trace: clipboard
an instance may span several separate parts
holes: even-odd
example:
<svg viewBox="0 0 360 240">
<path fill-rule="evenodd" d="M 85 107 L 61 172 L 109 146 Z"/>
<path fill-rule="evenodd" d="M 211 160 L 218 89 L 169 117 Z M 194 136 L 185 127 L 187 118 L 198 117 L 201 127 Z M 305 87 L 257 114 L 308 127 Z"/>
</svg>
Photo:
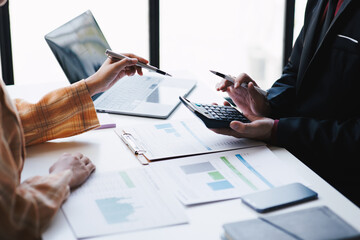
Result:
<svg viewBox="0 0 360 240">
<path fill-rule="evenodd" d="M 217 134 L 208 129 L 200 120 L 190 120 L 170 121 L 158 123 L 142 124 L 126 126 L 121 128 L 116 128 L 115 132 L 133 153 L 142 165 L 146 165 L 153 161 L 164 160 L 173 158 L 190 156 L 238 149 L 265 145 L 264 142 L 257 141 L 243 138 L 244 139 Z"/>
<path fill-rule="evenodd" d="M 149 161 L 144 155 L 146 152 L 147 151 L 138 146 L 140 146 L 138 141 L 129 133 L 123 132 L 122 134 L 118 134 L 123 141 L 134 154 L 140 162 L 140 163 L 144 165 L 148 165 L 149 163 Z"/>
</svg>

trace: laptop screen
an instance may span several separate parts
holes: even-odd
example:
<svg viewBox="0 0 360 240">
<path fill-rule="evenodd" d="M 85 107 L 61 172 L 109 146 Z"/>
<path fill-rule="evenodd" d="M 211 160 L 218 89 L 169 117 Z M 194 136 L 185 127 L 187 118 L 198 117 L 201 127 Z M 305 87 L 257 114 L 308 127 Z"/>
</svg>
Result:
<svg viewBox="0 0 360 240">
<path fill-rule="evenodd" d="M 71 83 L 73 83 L 90 76 L 97 71 L 106 59 L 105 50 L 110 48 L 104 36 L 90 10 L 89 10 L 54 30 L 46 35 L 45 34 L 45 39 L 52 51 L 69 81 Z"/>
</svg>

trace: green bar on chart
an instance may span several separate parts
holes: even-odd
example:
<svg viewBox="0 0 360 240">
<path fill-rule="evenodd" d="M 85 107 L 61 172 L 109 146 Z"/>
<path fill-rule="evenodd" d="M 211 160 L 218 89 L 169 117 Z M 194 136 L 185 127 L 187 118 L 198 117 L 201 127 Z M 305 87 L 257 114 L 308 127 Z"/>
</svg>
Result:
<svg viewBox="0 0 360 240">
<path fill-rule="evenodd" d="M 224 177 L 220 172 L 216 171 L 214 172 L 208 172 L 209 176 L 214 180 L 221 180 L 225 179 Z"/>
<path fill-rule="evenodd" d="M 130 178 L 126 172 L 122 171 L 118 173 L 120 174 L 120 175 L 123 180 L 129 189 L 130 188 L 135 188 L 135 185 Z"/>
<path fill-rule="evenodd" d="M 258 190 L 258 188 L 249 180 L 242 174 L 230 163 L 226 157 L 220 157 L 220 158 L 232 171 L 248 185 L 254 190 Z"/>
</svg>

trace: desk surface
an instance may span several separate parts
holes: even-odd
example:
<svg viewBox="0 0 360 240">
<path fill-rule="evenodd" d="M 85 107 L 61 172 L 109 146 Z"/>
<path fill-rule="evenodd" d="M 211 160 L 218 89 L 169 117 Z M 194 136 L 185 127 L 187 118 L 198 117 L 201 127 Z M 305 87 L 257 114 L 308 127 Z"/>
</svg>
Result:
<svg viewBox="0 0 360 240">
<path fill-rule="evenodd" d="M 47 175 L 49 168 L 63 152 L 80 152 L 87 156 L 95 163 L 97 172 L 102 172 L 118 170 L 136 167 L 143 167 L 112 129 L 95 130 L 76 136 L 52 141 L 27 148 L 27 157 L 22 175 L 22 181 L 34 175 Z M 220 239 L 220 235 L 223 231 L 222 227 L 223 223 L 254 218 L 260 215 L 246 206 L 238 199 L 186 207 L 186 213 L 189 220 L 188 224 L 153 229 L 105 236 L 96 239 L 140 239 L 179 239 Z M 319 196 L 317 200 L 273 212 L 265 215 L 275 214 L 321 205 L 326 205 L 360 231 L 360 209 L 352 203 L 292 155 L 283 148 L 269 146 L 276 156 L 286 165 L 294 169 L 309 183 L 311 188 L 318 192 Z M 20 97 L 31 101 L 35 101 L 49 90 L 66 85 L 67 81 L 56 84 L 42 85 L 41 89 L 37 85 L 29 86 L 11 86 L 7 89 L 13 98 Z M 61 210 L 59 211 L 49 227 L 43 235 L 43 239 L 76 239 Z M 222 97 L 204 83 L 199 82 L 196 88 L 188 97 L 192 100 L 206 103 L 213 102 L 222 102 Z M 164 121 L 159 119 L 135 117 L 120 115 L 111 115 L 118 126 L 137 123 Z M 180 105 L 168 120 L 185 119 L 195 117 L 184 106 Z"/>
</svg>

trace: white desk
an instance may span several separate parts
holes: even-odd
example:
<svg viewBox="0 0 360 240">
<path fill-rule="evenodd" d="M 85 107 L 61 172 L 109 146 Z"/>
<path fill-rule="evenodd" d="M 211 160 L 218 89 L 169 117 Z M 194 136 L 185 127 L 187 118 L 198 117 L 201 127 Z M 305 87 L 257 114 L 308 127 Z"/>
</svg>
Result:
<svg viewBox="0 0 360 240">
<path fill-rule="evenodd" d="M 96 172 L 111 171 L 135 167 L 143 167 L 112 129 L 94 130 L 77 136 L 56 140 L 27 148 L 27 157 L 22 175 L 22 180 L 35 175 L 46 175 L 50 166 L 54 163 L 63 152 L 80 152 L 89 157 L 97 167 Z M 228 222 L 253 218 L 259 214 L 242 204 L 241 200 L 235 199 L 185 208 L 189 220 L 188 224 L 106 236 L 97 239 L 135 239 L 139 240 L 150 239 L 197 239 L 218 240 L 223 230 L 222 225 Z M 269 213 L 267 215 L 289 211 L 321 205 L 326 205 L 360 231 L 360 209 L 353 204 L 283 148 L 269 147 L 283 163 L 295 169 L 310 185 L 319 195 L 319 199 L 317 200 Z M 47 231 L 43 234 L 43 238 L 53 240 L 76 239 L 61 210 L 55 217 Z M 47 85 L 40 88 L 36 86 L 11 86 L 7 89 L 13 97 L 21 97 L 33 101 L 39 98 L 43 94 L 56 87 L 62 86 L 68 83 L 63 83 Z M 221 103 L 222 98 L 211 89 L 199 81 L 197 88 L 188 96 L 192 100 L 208 103 L 217 102 Z M 111 115 L 119 126 L 127 124 L 162 121 L 158 119 L 145 118 L 116 115 Z M 191 118 L 195 117 L 181 104 L 169 119 Z M 28 91 L 31 87 L 35 91 Z"/>
</svg>

